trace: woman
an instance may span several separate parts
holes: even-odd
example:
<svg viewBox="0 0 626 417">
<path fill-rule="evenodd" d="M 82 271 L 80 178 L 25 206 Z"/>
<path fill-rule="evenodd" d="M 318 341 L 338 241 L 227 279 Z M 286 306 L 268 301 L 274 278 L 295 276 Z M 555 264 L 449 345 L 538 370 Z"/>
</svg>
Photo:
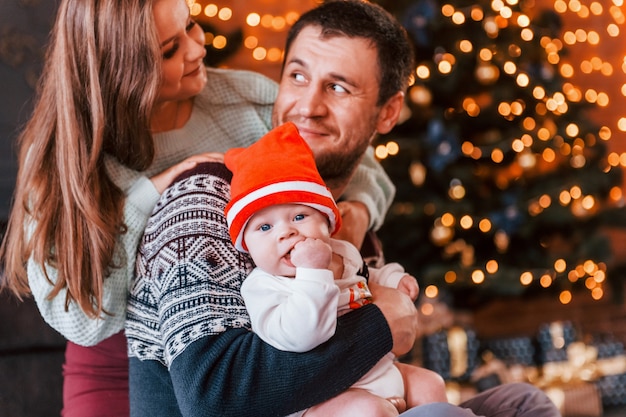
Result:
<svg viewBox="0 0 626 417">
<path fill-rule="evenodd" d="M 64 416 L 128 416 L 126 341 L 122 332 L 126 313 L 126 298 L 134 268 L 137 245 L 153 207 L 162 192 L 175 176 L 203 161 L 220 159 L 216 152 L 248 145 L 269 131 L 276 84 L 255 73 L 204 69 L 202 62 L 205 53 L 202 29 L 191 19 L 185 0 L 63 0 L 60 4 L 33 114 L 19 138 L 19 167 L 14 204 L 0 254 L 5 267 L 3 286 L 21 297 L 32 293 L 45 320 L 68 339 L 64 369 Z"/>
<path fill-rule="evenodd" d="M 103 410 L 112 405 L 111 415 L 129 414 L 124 385 L 115 384 L 104 402 L 93 401 L 93 396 L 80 394 L 109 389 L 84 374 L 81 364 L 101 367 L 93 377 L 105 383 L 112 377 L 127 379 L 125 343 L 121 330 L 125 319 L 125 299 L 134 264 L 135 249 L 153 205 L 163 190 L 175 176 L 199 161 L 208 160 L 209 155 L 200 155 L 181 162 L 184 158 L 208 148 L 190 145 L 183 153 L 158 149 L 151 135 L 163 129 L 182 126 L 190 110 L 191 98 L 205 86 L 206 74 L 201 70 L 204 53 L 201 29 L 191 21 L 169 43 L 159 48 L 159 30 L 172 29 L 156 27 L 151 2 L 126 1 L 121 8 L 108 1 L 65 1 L 60 6 L 40 85 L 39 97 L 31 118 L 19 138 L 20 164 L 14 205 L 2 251 L 5 264 L 6 285 L 20 296 L 32 292 L 46 321 L 70 340 L 86 346 L 111 338 L 93 351 L 105 354 L 101 356 L 72 342 L 68 343 L 64 396 L 66 415 L 97 415 L 89 410 Z M 133 44 L 134 53 L 130 54 L 126 44 Z"/>
</svg>

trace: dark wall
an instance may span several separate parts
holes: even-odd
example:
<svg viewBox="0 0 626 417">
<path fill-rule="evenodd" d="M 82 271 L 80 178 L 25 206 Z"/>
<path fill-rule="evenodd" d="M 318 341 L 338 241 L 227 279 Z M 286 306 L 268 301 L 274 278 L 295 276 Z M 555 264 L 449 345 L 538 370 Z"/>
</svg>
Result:
<svg viewBox="0 0 626 417">
<path fill-rule="evenodd" d="M 43 322 L 33 301 L 29 299 L 21 303 L 6 294 L 0 294 L 0 376 L 0 417 L 26 417 L 59 416 L 62 405 L 62 379 L 61 368 L 65 343 L 64 339 Z M 8 215 L 17 169 L 15 142 L 20 126 L 28 118 L 36 81 L 41 71 L 43 54 L 55 13 L 58 0 L 0 0 L 0 236 Z"/>
<path fill-rule="evenodd" d="M 36 81 L 40 73 L 45 46 L 58 2 L 54 0 L 0 0 L 0 222 L 7 219 L 15 181 L 17 169 L 15 141 L 19 128 L 29 116 Z"/>
</svg>

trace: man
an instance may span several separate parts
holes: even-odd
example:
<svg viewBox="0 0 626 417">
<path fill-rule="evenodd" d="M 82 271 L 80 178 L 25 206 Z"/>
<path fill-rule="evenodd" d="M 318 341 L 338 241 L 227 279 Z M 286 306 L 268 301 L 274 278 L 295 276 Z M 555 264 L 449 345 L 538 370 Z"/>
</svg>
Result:
<svg viewBox="0 0 626 417">
<path fill-rule="evenodd" d="M 131 416 L 285 416 L 332 398 L 352 385 L 390 350 L 399 355 L 411 348 L 416 335 L 415 307 L 407 297 L 393 290 L 373 287 L 375 302 L 340 318 L 333 338 L 308 353 L 287 353 L 272 348 L 249 331 L 249 321 L 238 288 L 252 264 L 232 247 L 222 210 L 229 198 L 229 173 L 221 164 L 202 165 L 173 184 L 163 195 L 148 225 L 138 258 L 138 277 L 131 291 L 127 331 L 130 358 Z M 349 180 L 358 180 L 355 170 L 376 133 L 387 133 L 397 121 L 411 69 L 410 47 L 402 27 L 378 6 L 360 1 L 329 2 L 303 15 L 288 34 L 285 63 L 273 117 L 274 123 L 294 122 L 314 153 L 319 169 L 335 195 L 351 201 L 342 214 L 345 222 L 358 225 L 347 234 L 360 239 L 371 222 L 367 208 L 372 196 L 352 195 L 345 190 Z M 522 411 L 517 415 L 558 416 L 553 404 L 533 390 L 512 386 L 507 390 L 509 408 Z M 495 396 L 483 396 L 472 405 L 477 411 L 486 416 L 494 412 Z M 473 415 L 470 411 L 439 403 L 435 415 Z M 528 399 L 538 397 L 543 414 Z"/>
<path fill-rule="evenodd" d="M 346 186 L 377 133 L 384 134 L 389 132 L 397 122 L 404 102 L 404 95 L 413 67 L 412 49 L 402 34 L 402 28 L 386 14 L 363 16 L 369 5 L 360 8 L 340 4 L 332 6 L 346 15 L 339 15 L 323 36 L 316 21 L 319 17 L 315 14 L 305 14 L 290 30 L 287 40 L 278 96 L 275 103 L 273 121 L 274 127 L 289 121 L 295 123 L 300 133 L 315 153 L 319 171 L 336 198 L 354 203 L 341 215 L 350 217 L 347 223 L 356 229 L 338 236 L 350 241 L 360 248 L 369 222 L 366 206 L 357 202 L 379 197 L 377 193 L 345 194 Z M 359 27 L 352 22 L 368 20 L 374 21 L 372 29 Z M 350 37 L 337 35 L 337 31 L 347 33 Z M 386 33 L 395 34 L 386 39 L 381 36 Z"/>
</svg>

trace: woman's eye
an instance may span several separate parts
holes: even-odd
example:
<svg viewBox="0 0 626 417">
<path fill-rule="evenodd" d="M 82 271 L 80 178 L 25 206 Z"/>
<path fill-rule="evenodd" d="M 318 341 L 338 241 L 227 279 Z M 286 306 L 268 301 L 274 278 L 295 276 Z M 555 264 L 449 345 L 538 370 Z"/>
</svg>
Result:
<svg viewBox="0 0 626 417">
<path fill-rule="evenodd" d="M 179 49 L 179 43 L 176 41 L 172 46 L 172 47 L 164 52 L 163 53 L 163 59 L 167 60 L 173 57 Z M 185 29 L 187 33 L 191 31 L 196 25 L 197 24 L 194 20 L 190 20 Z"/>
<path fill-rule="evenodd" d="M 163 59 L 167 60 L 168 59 L 172 58 L 176 53 L 178 51 L 179 47 L 178 43 L 175 43 L 171 48 L 164 52 L 163 53 Z"/>
</svg>

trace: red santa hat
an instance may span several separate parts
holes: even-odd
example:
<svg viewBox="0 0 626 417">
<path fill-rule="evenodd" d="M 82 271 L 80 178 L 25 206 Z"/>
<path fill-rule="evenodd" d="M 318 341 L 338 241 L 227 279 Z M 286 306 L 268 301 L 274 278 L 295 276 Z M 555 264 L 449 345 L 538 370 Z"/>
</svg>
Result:
<svg viewBox="0 0 626 417">
<path fill-rule="evenodd" d="M 312 151 L 298 132 L 297 127 L 292 123 L 287 123 L 270 131 L 257 142 L 246 148 L 234 148 L 225 153 L 225 164 L 233 174 L 231 185 L 231 199 L 225 209 L 231 239 L 239 251 L 248 252 L 243 237 L 243 232 L 250 218 L 258 211 L 269 206 L 281 204 L 303 204 L 314 208 L 327 216 L 332 234 L 338 231 L 341 221 L 339 210 L 330 191 L 326 186 L 317 169 Z"/>
</svg>

